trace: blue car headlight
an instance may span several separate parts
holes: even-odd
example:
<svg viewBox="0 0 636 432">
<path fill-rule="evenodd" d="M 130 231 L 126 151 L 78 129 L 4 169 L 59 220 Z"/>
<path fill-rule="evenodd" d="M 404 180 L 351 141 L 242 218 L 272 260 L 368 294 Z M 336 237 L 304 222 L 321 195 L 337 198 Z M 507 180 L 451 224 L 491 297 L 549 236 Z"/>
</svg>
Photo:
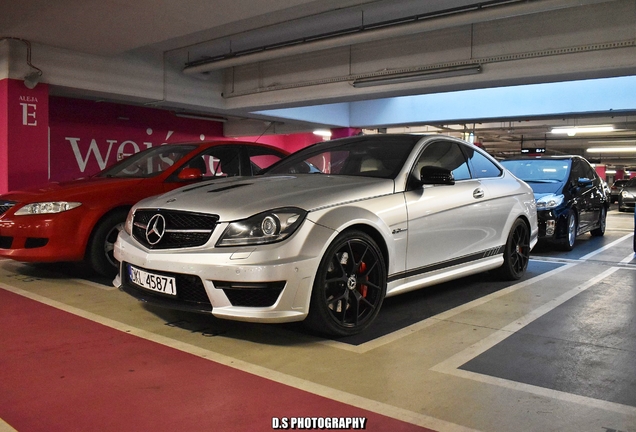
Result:
<svg viewBox="0 0 636 432">
<path fill-rule="evenodd" d="M 272 243 L 284 240 L 293 234 L 301 224 L 306 216 L 307 212 L 301 209 L 300 208 L 281 208 L 263 212 L 243 220 L 235 221 L 230 223 L 221 236 L 217 243 L 216 247 L 233 246 L 258 245 Z"/>
<path fill-rule="evenodd" d="M 562 204 L 564 199 L 564 195 L 560 194 L 550 194 L 539 198 L 536 202 L 537 206 L 537 210 L 548 210 L 553 209 L 557 207 Z"/>
</svg>

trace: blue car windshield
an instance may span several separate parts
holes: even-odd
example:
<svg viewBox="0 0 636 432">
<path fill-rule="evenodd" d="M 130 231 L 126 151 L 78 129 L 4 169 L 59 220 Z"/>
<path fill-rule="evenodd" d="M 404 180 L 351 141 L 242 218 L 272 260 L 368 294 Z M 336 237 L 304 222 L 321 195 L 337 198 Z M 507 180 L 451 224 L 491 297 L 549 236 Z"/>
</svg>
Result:
<svg viewBox="0 0 636 432">
<path fill-rule="evenodd" d="M 518 159 L 516 160 L 507 160 L 501 161 L 501 164 L 520 179 L 529 183 L 562 183 L 568 179 L 571 164 L 571 160 L 565 159 Z"/>
<path fill-rule="evenodd" d="M 344 140 L 320 143 L 294 153 L 271 167 L 264 173 L 265 175 L 318 174 L 358 176 L 394 179 L 402 168 L 419 137 L 396 137 L 388 138 L 384 136 L 382 140 L 373 137 L 360 137 Z"/>
</svg>

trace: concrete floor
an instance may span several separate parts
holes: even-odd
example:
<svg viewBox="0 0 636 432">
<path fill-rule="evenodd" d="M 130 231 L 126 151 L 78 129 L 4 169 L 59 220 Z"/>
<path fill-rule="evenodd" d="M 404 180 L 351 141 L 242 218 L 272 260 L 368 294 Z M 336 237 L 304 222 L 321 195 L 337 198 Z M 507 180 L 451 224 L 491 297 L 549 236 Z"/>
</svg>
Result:
<svg viewBox="0 0 636 432">
<path fill-rule="evenodd" d="M 527 277 L 515 284 L 496 282 L 486 273 L 386 300 L 377 322 L 365 335 L 336 341 L 321 339 L 306 332 L 301 325 L 263 325 L 217 320 L 212 317 L 158 309 L 143 304 L 110 286 L 107 281 L 76 277 L 82 270 L 72 267 L 28 265 L 6 260 L 0 261 L 0 287 L 101 324 L 155 342 L 333 400 L 438 431 L 611 431 L 636 432 L 636 263 L 633 251 L 634 214 L 609 211 L 605 237 L 580 236 L 573 251 L 566 254 L 541 245 L 533 251 Z M 12 428 L 0 422 L 0 430 Z"/>
</svg>

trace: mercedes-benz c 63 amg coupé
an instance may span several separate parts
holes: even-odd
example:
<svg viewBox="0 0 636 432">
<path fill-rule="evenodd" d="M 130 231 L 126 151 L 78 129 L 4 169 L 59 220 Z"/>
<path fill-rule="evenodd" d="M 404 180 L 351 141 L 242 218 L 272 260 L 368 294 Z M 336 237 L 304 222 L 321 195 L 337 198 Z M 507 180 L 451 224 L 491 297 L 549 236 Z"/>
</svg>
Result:
<svg viewBox="0 0 636 432">
<path fill-rule="evenodd" d="M 537 215 L 532 188 L 509 173 L 484 151 L 464 141 L 442 136 L 384 135 L 354 137 L 320 143 L 299 151 L 271 166 L 263 175 L 198 184 L 139 202 L 131 210 L 114 248 L 122 267 L 114 283 L 138 299 L 170 308 L 210 313 L 219 318 L 259 322 L 305 321 L 312 328 L 323 333 L 342 336 L 360 332 L 374 321 L 386 297 L 490 269 L 507 279 L 518 279 L 526 272 L 530 250 L 538 240 Z"/>
</svg>

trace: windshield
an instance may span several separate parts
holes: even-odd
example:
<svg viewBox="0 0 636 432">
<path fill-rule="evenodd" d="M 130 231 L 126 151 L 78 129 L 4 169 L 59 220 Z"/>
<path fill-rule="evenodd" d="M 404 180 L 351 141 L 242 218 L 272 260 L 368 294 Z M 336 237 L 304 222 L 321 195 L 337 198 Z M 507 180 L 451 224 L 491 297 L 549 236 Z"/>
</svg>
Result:
<svg viewBox="0 0 636 432">
<path fill-rule="evenodd" d="M 395 178 L 403 166 L 419 137 L 399 137 L 391 138 L 384 136 L 382 141 L 375 137 L 362 137 L 354 139 L 319 143 L 295 153 L 269 168 L 264 174 L 270 175 L 303 174 L 322 174 L 373 177 L 391 179 Z"/>
<path fill-rule="evenodd" d="M 567 159 L 526 159 L 521 160 L 507 160 L 501 161 L 501 164 L 520 179 L 529 183 L 562 183 L 568 178 L 571 161 Z"/>
<path fill-rule="evenodd" d="M 145 150 L 128 157 L 109 168 L 97 174 L 97 177 L 122 178 L 146 178 L 158 175 L 170 167 L 185 155 L 196 149 L 196 145 L 165 145 Z"/>
</svg>

